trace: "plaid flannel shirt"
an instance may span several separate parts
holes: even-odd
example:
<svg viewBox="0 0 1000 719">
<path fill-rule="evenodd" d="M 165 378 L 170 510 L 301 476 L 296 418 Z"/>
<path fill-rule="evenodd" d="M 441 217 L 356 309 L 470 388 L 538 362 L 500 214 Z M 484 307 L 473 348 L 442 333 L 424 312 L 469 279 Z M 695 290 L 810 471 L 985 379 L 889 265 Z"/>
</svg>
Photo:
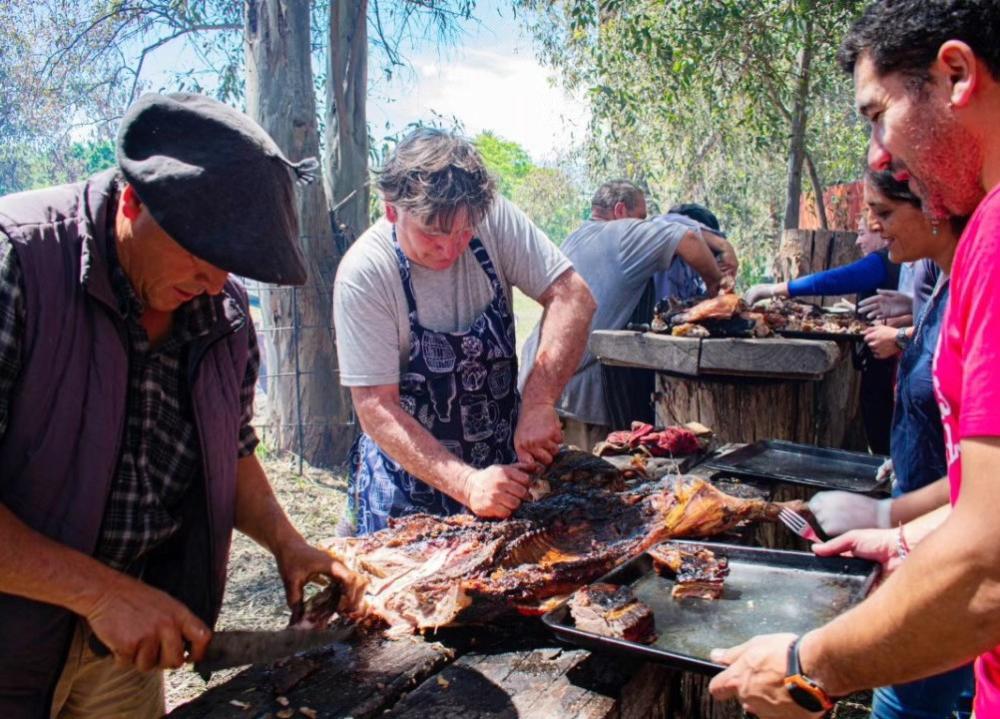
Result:
<svg viewBox="0 0 1000 719">
<path fill-rule="evenodd" d="M 106 507 L 96 557 L 114 568 L 126 569 L 180 529 L 179 503 L 201 471 L 201 452 L 193 415 L 185 358 L 191 342 L 211 330 L 224 295 L 213 297 L 202 295 L 183 305 L 176 313 L 171 334 L 161 345 L 153 349 L 139 321 L 143 308 L 111 248 L 109 256 L 114 291 L 127 322 L 128 382 L 125 424 L 120 457 Z M 0 439 L 5 434 L 9 418 L 9 404 L 20 369 L 25 314 L 22 271 L 9 240 L 0 234 Z M 259 352 L 251 323 L 249 359 L 240 394 L 242 419 L 236 450 L 240 458 L 251 454 L 259 441 L 251 424 L 259 360 Z"/>
</svg>

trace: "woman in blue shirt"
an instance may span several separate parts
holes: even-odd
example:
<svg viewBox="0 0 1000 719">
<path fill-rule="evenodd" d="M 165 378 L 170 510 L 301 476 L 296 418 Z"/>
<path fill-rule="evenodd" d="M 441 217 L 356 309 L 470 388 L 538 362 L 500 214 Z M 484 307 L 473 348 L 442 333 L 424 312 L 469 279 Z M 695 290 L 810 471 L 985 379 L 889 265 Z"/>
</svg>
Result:
<svg viewBox="0 0 1000 719">
<path fill-rule="evenodd" d="M 791 297 L 858 294 L 858 301 L 874 295 L 880 290 L 897 290 L 899 280 L 900 266 L 889 258 L 885 240 L 875 227 L 870 226 L 868 218 L 863 216 L 859 226 L 857 243 L 865 257 L 848 265 L 809 275 L 787 282 L 755 285 L 746 292 L 745 299 L 748 304 L 773 297 Z M 855 365 L 861 372 L 861 412 L 869 447 L 875 454 L 888 454 L 893 406 L 893 385 L 896 363 L 894 358 L 882 360 L 875 357 L 865 344 L 855 347 Z M 866 202 L 888 200 L 871 176 L 866 176 L 865 191 Z"/>
</svg>

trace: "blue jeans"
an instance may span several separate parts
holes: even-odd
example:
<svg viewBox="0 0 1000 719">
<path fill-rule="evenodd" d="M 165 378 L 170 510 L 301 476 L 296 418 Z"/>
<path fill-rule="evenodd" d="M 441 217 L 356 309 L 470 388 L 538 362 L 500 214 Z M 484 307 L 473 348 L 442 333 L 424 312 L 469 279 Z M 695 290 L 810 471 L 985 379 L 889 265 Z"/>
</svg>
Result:
<svg viewBox="0 0 1000 719">
<path fill-rule="evenodd" d="M 871 719 L 951 719 L 957 710 L 960 717 L 968 717 L 971 709 L 971 698 L 974 692 L 974 679 L 972 666 L 968 665 L 945 673 L 905 684 L 875 689 L 871 714 Z"/>
</svg>

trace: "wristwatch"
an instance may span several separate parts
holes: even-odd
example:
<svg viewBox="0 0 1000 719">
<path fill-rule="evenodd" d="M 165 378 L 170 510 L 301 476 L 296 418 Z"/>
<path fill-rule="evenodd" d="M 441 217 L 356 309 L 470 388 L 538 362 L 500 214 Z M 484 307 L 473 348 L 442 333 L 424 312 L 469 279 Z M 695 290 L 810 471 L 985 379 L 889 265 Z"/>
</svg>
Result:
<svg viewBox="0 0 1000 719">
<path fill-rule="evenodd" d="M 905 350 L 908 345 L 910 344 L 911 340 L 906 328 L 899 328 L 896 334 L 895 341 L 900 350 Z"/>
<path fill-rule="evenodd" d="M 801 641 L 800 636 L 789 646 L 786 675 L 784 682 L 785 687 L 797 705 L 811 712 L 830 711 L 834 706 L 834 702 L 824 689 L 814 680 L 804 674 L 801 669 L 799 658 L 799 645 Z"/>
</svg>

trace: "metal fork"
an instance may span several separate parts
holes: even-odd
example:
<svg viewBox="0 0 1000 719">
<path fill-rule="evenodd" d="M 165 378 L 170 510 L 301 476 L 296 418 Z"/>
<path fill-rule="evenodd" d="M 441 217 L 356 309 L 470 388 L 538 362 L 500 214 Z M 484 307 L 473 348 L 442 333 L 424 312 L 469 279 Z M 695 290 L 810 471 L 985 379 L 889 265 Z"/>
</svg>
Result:
<svg viewBox="0 0 1000 719">
<path fill-rule="evenodd" d="M 778 519 L 787 527 L 797 535 L 809 541 L 816 542 L 822 541 L 810 524 L 803 516 L 788 508 L 782 507 L 779 512 Z"/>
</svg>

